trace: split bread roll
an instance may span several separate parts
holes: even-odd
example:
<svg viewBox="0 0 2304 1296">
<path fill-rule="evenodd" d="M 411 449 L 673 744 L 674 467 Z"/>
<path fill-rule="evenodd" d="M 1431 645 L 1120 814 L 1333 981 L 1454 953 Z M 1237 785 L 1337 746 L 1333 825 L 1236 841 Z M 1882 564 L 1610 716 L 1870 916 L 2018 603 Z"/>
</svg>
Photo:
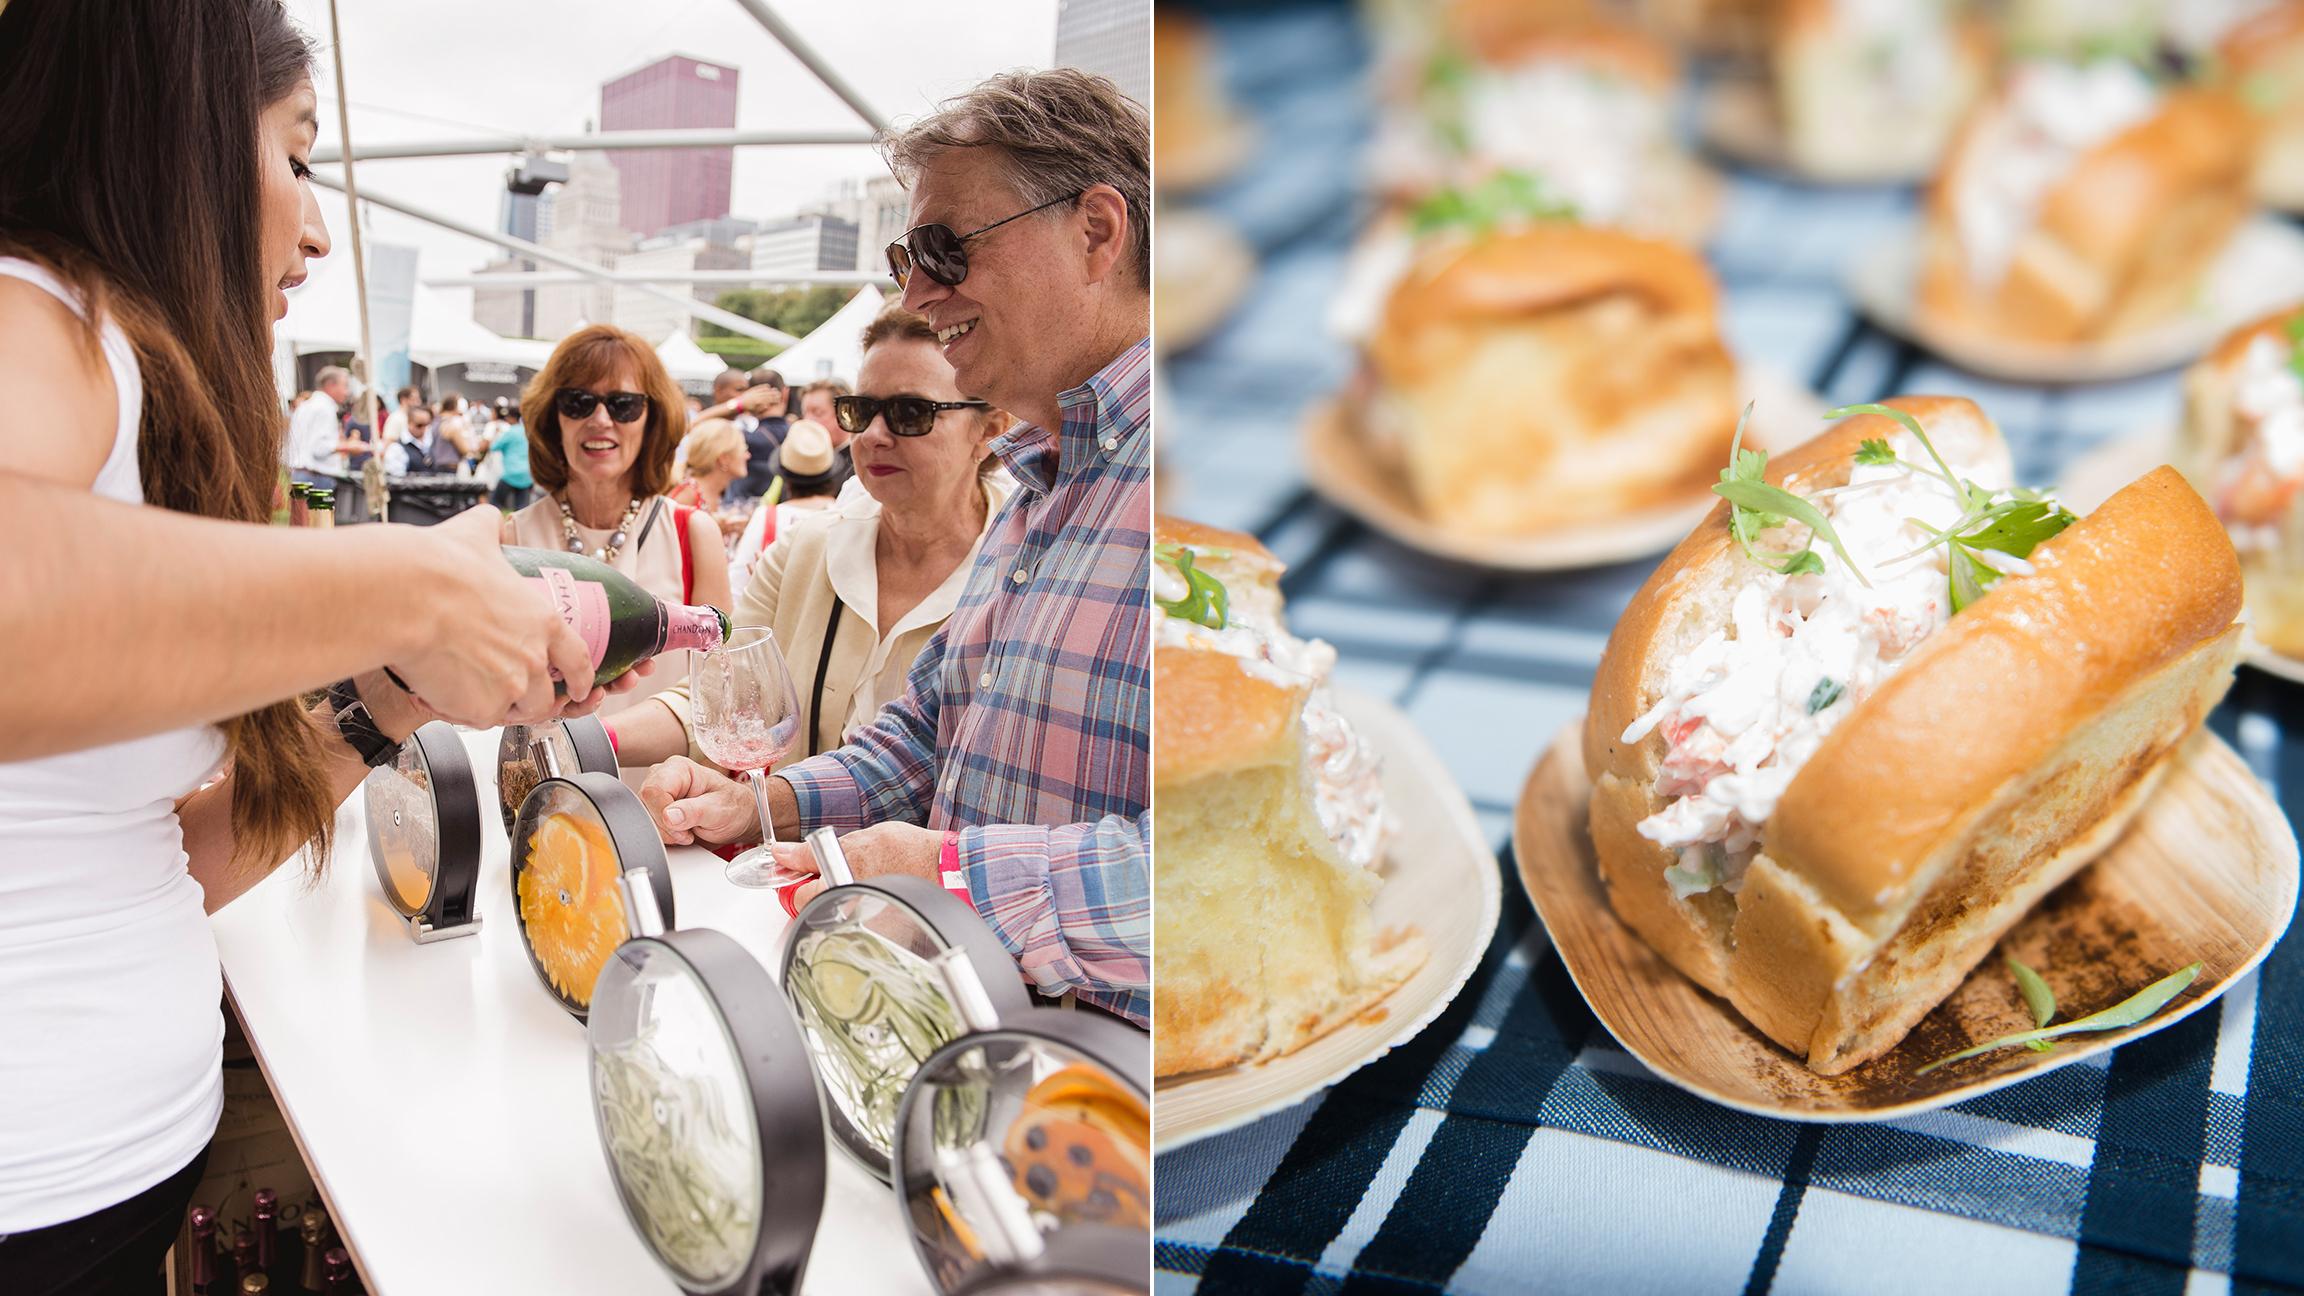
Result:
<svg viewBox="0 0 2304 1296">
<path fill-rule="evenodd" d="M 1688 861 L 1656 839 L 1654 817 L 1700 799 L 1660 797 L 1657 787 L 1715 720 L 1686 719 L 1665 690 L 1732 626 L 1794 643 L 1804 626 L 1759 625 L 1757 589 L 1829 577 L 1777 577 L 1741 554 L 1725 502 L 1652 574 L 1613 633 L 1596 677 L 1583 750 L 1595 780 L 1589 817 L 1601 875 L 1614 912 L 1666 959 L 1820 1074 L 1841 1074 L 1892 1049 L 2035 904 L 2116 840 L 2182 743 L 2228 687 L 2238 645 L 2239 573 L 2231 546 L 2209 508 L 2172 468 L 2156 469 L 2030 552 L 2029 571 L 2009 575 L 1932 632 L 1922 630 L 1892 666 L 1861 667 L 1843 695 L 1810 694 L 1795 651 L 1770 685 L 1810 700 L 1770 759 L 1807 747 L 1758 823 L 1739 880 L 1687 886 L 1667 875 Z M 1769 463 L 1766 478 L 1816 503 L 1822 490 L 1903 470 L 1858 468 L 1851 460 L 1863 440 L 1900 436 L 1891 419 L 1862 414 Z M 1990 421 L 1968 400 L 1920 397 L 1887 402 L 1915 416 L 1963 477 L 2005 453 Z M 1863 488 L 1832 498 L 1836 528 L 1855 545 L 1868 528 L 1885 544 L 1898 535 L 1899 517 L 1868 516 Z M 1888 598 L 1892 580 L 1945 580 L 1942 563 L 1915 576 L 1875 564 L 1867 597 Z M 1705 785 L 1702 796 L 1749 796 L 1770 774 L 1766 768 Z M 1893 635 L 1902 617 L 1894 611 L 1864 619 L 1868 634 Z M 1694 695 L 1718 715 L 1732 703 L 1717 693 Z M 1905 464 L 1927 462 L 1910 444 L 1896 444 Z"/>
<path fill-rule="evenodd" d="M 1155 838 L 1157 842 L 1154 1072 L 1166 1076 L 1270 1059 L 1295 1051 L 1376 1005 L 1424 964 L 1426 947 L 1414 931 L 1376 932 L 1371 917 L 1385 830 L 1375 759 L 1329 702 L 1326 677 L 1334 656 L 1325 644 L 1296 639 L 1280 625 L 1279 562 L 1251 536 L 1162 517 L 1155 524 L 1156 543 L 1188 547 L 1196 569 L 1218 579 L 1228 593 L 1229 615 L 1222 631 L 1164 614 L 1155 633 Z M 1156 560 L 1155 598 L 1173 601 L 1175 570 Z"/>
<path fill-rule="evenodd" d="M 2232 27 L 2216 49 L 2239 95 L 2261 116 L 2262 124 L 2256 158 L 2256 190 L 2265 201 L 2290 210 L 2304 209 L 2304 0 L 2286 0 Z"/>
<path fill-rule="evenodd" d="M 1423 252 L 1390 295 L 1369 345 L 1367 433 L 1379 451 L 1396 460 L 1417 508 L 1436 524 L 1470 535 L 1523 536 L 1686 500 L 1715 479 L 1737 417 L 1735 367 L 1719 336 L 1717 288 L 1701 257 L 1683 247 L 1589 226 L 1554 222 L 1481 238 L 1440 241 Z"/>
<path fill-rule="evenodd" d="M 2191 481 L 2213 504 L 2239 552 L 2246 585 L 2250 632 L 2257 640 L 2285 656 L 2304 658 L 2304 515 L 2299 492 L 2304 489 L 2304 377 L 2296 367 L 2304 350 L 2304 307 L 2290 307 L 2237 329 L 2186 373 L 2182 466 Z"/>
<path fill-rule="evenodd" d="M 1987 27 L 1975 20 L 1962 18 L 1948 6 L 1922 3 L 1861 4 L 1843 0 L 1779 0 L 1773 15 L 1769 53 L 1787 155 L 1795 167 L 1815 175 L 1923 175 L 1933 169 L 1965 112 L 1984 88 L 1993 50 Z"/>
<path fill-rule="evenodd" d="M 2237 98 L 2221 90 L 2191 87 L 2162 90 L 2125 62 L 2103 60 L 2083 66 L 2037 61 L 2016 65 L 2007 84 L 1969 116 L 1927 197 L 1917 308 L 1937 326 L 1963 335 L 2052 344 L 2088 343 L 2129 334 L 2166 322 L 2191 304 L 2201 280 L 2251 210 L 2254 120 Z"/>
</svg>

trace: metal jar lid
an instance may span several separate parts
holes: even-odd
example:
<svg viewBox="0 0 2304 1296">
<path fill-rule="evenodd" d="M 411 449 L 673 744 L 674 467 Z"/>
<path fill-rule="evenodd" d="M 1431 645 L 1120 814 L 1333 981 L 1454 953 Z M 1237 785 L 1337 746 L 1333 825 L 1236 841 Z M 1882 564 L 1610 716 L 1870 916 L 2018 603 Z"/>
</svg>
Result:
<svg viewBox="0 0 2304 1296">
<path fill-rule="evenodd" d="M 797 1016 L 826 1096 L 829 1125 L 836 1143 L 875 1176 L 887 1181 L 897 1107 L 919 1064 L 967 1027 L 936 968 L 937 958 L 952 950 L 964 954 L 993 1011 L 1003 1019 L 1031 1008 L 1021 975 L 999 939 L 968 904 L 922 879 L 898 876 L 852 881 L 828 829 L 809 835 L 826 878 L 837 882 L 801 909 L 786 935 L 778 976 Z"/>
<path fill-rule="evenodd" d="M 370 771 L 362 785 L 371 858 L 384 895 L 419 943 L 477 932 L 481 922 L 475 905 L 480 865 L 480 795 L 471 762 L 456 728 L 437 720 L 419 727 L 402 745 L 393 762 Z"/>
<path fill-rule="evenodd" d="M 895 1191 L 923 1269 L 940 1292 L 1145 1291 L 1153 1214 L 1149 1037 L 1117 1021 L 1081 1012 L 1039 1008 L 950 1042 L 922 1064 L 901 1105 L 894 1139 Z"/>
<path fill-rule="evenodd" d="M 675 918 L 669 865 L 656 830 L 640 799 L 613 774 L 582 772 L 542 781 L 523 800 L 512 832 L 510 883 L 523 946 L 542 984 L 579 1021 L 586 1016 L 597 976 L 620 943 L 650 927 L 670 928 Z"/>
<path fill-rule="evenodd" d="M 606 1159 L 627 1216 L 656 1259 L 686 1293 L 786 1293 L 798 1291 L 822 1213 L 828 1172 L 822 1108 L 798 1025 L 763 967 L 733 939 L 712 929 L 638 935 L 618 948 L 598 977 L 587 1027 L 595 1118 Z"/>
</svg>

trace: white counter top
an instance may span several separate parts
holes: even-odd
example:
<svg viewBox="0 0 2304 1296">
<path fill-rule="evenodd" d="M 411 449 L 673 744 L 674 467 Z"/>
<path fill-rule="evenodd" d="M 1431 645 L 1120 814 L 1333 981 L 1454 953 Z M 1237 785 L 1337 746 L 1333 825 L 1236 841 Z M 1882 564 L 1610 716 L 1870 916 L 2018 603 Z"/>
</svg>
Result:
<svg viewBox="0 0 2304 1296">
<path fill-rule="evenodd" d="M 483 848 L 479 934 L 418 946 L 383 896 L 369 858 L 361 794 L 338 812 L 335 858 L 327 880 L 308 892 L 299 866 L 289 865 L 213 917 L 227 985 L 279 1104 L 373 1293 L 389 1296 L 511 1292 L 677 1294 L 623 1215 L 591 1116 L 584 1028 L 542 988 L 521 946 L 509 883 L 509 850 L 494 801 L 496 731 L 464 734 L 482 790 Z M 829 1190 L 803 1290 L 814 1293 L 928 1293 L 893 1194 L 826 1139 Z M 698 849 L 670 850 L 678 927 L 714 927 L 734 937 L 770 971 L 788 919 L 771 891 L 745 891 L 724 880 L 721 860 Z"/>
</svg>

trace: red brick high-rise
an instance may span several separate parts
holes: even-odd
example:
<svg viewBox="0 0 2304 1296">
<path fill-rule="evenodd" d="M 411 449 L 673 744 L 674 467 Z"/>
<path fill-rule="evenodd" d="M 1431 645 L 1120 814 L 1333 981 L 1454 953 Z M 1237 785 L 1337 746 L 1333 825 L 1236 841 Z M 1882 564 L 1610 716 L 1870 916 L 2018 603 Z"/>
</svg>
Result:
<svg viewBox="0 0 2304 1296">
<path fill-rule="evenodd" d="M 735 68 L 672 54 L 602 85 L 600 130 L 732 128 L 736 124 L 739 71 Z M 674 225 L 727 216 L 731 206 L 733 147 L 617 151 L 606 154 L 620 173 L 622 225 L 644 237 Z"/>
</svg>

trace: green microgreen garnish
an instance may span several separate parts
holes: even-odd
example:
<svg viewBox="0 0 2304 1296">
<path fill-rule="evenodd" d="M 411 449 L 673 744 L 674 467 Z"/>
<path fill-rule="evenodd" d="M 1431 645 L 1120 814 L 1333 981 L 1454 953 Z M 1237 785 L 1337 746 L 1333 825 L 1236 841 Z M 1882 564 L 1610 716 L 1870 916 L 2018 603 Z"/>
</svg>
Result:
<svg viewBox="0 0 2304 1296">
<path fill-rule="evenodd" d="M 2293 344 L 2289 362 L 2291 370 L 2300 378 L 2304 378 L 2304 312 L 2299 312 L 2288 320 L 2284 326 L 2285 337 Z"/>
<path fill-rule="evenodd" d="M 1749 403 L 1741 414 L 1732 440 L 1730 465 L 1723 469 L 1713 492 L 1731 503 L 1731 532 L 1749 559 L 1788 575 L 1823 571 L 1821 558 L 1813 552 L 1814 537 L 1822 535 L 1862 584 L 1870 584 L 1846 549 L 1829 521 L 1814 504 L 1789 490 L 1764 481 L 1767 451 L 1742 449 L 1741 440 L 1753 406 Z M 1783 524 L 1790 519 L 1806 524 L 1812 533 L 1808 544 L 1780 565 L 1768 561 L 1755 548 L 1752 541 L 1762 532 Z"/>
<path fill-rule="evenodd" d="M 1450 152 L 1462 155 L 1471 152 L 1471 139 L 1466 120 L 1466 98 L 1475 70 L 1472 60 L 1453 46 L 1444 46 L 1434 52 L 1424 71 L 1424 113 Z"/>
<path fill-rule="evenodd" d="M 2070 1034 L 2126 1029 L 2148 1019 L 2195 980 L 2203 966 L 2196 962 L 2155 982 L 2118 1004 L 2085 1018 L 2001 1037 L 1939 1059 L 1913 1071 L 1914 1076 L 1922 1075 L 1950 1063 L 2005 1048 L 2030 1045 Z"/>
<path fill-rule="evenodd" d="M 1450 228 L 1463 228 L 1482 236 L 1502 227 L 1546 221 L 1573 220 L 1577 215 L 1574 205 L 1555 195 L 1540 177 L 1524 171 L 1508 170 L 1495 172 L 1473 186 L 1442 189 L 1418 203 L 1410 214 L 1412 232 L 1419 237 Z"/>
<path fill-rule="evenodd" d="M 1721 860 L 1721 848 L 1715 844 L 1702 849 L 1698 865 L 1692 869 L 1683 862 L 1666 868 L 1664 876 L 1676 899 L 1683 900 L 1718 886 L 1723 880 L 1720 868 Z"/>
<path fill-rule="evenodd" d="M 1228 591 L 1221 581 L 1195 566 L 1196 552 L 1186 546 L 1168 543 L 1155 543 L 1154 550 L 1156 560 L 1170 564 L 1187 584 L 1187 596 L 1176 600 L 1154 599 L 1158 606 L 1167 614 L 1217 630 L 1223 630 L 1228 624 Z M 1219 558 L 1229 557 L 1228 553 L 1210 550 L 1208 556 Z"/>
<path fill-rule="evenodd" d="M 1820 679 L 1807 702 L 1807 712 L 1812 715 L 1829 707 L 1844 694 L 1844 685 L 1830 678 Z"/>
<path fill-rule="evenodd" d="M 2004 573 L 1976 556 L 1987 550 L 2027 559 L 2037 545 L 2059 533 L 2078 518 L 2037 490 L 2016 490 L 1996 494 L 1954 474 L 1914 415 L 1879 403 L 1844 406 L 1827 412 L 1826 419 L 1840 419 L 1866 413 L 1888 417 L 1903 425 L 1920 443 L 1936 466 L 1912 465 L 1913 470 L 1939 478 L 1961 498 L 1964 514 L 1949 527 L 1940 530 L 1910 517 L 1905 521 L 1932 537 L 1926 545 L 1889 561 L 1900 562 L 1919 556 L 1940 545 L 1947 547 L 1951 609 L 1956 614 L 1980 598 Z M 1878 464 L 1897 460 L 1884 440 L 1868 439 L 1860 444 L 1858 462 Z"/>
<path fill-rule="evenodd" d="M 2055 1016 L 2056 1002 L 2053 991 L 2036 972 L 2012 956 L 2008 956 L 2005 960 L 2013 975 L 2021 995 L 2033 1016 L 2036 1027 L 2046 1027 Z M 2035 1052 L 2047 1052 L 2055 1046 L 2050 1040 L 2032 1040 L 2025 1046 Z"/>
</svg>

